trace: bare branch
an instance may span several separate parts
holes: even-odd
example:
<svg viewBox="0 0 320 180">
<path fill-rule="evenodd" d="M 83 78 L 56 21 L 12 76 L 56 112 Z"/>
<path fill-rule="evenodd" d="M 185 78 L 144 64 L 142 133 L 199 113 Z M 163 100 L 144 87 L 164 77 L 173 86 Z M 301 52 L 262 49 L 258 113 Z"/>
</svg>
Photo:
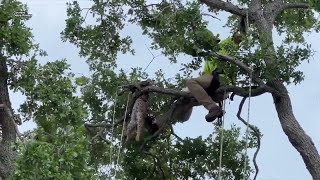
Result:
<svg viewBox="0 0 320 180">
<path fill-rule="evenodd" d="M 218 9 L 220 9 L 228 12 L 234 14 L 241 16 L 245 16 L 246 14 L 246 9 L 243 9 L 235 5 L 230 2 L 227 2 L 219 0 L 199 0 L 200 2 L 205 4 L 211 8 Z"/>
<path fill-rule="evenodd" d="M 257 148 L 254 154 L 253 161 L 256 171 L 254 178 L 254 180 L 256 180 L 257 176 L 259 172 L 259 168 L 257 163 L 256 160 L 258 154 L 261 146 L 261 140 L 260 133 L 257 127 L 247 123 L 241 116 L 241 112 L 245 101 L 246 99 L 246 97 L 244 97 L 240 103 L 237 115 L 238 119 L 252 130 L 257 138 Z"/>
<path fill-rule="evenodd" d="M 170 126 L 171 130 L 171 134 L 176 137 L 179 141 L 182 141 L 183 139 L 175 133 L 172 125 Z"/>
<path fill-rule="evenodd" d="M 157 57 L 162 56 L 162 54 L 160 54 L 156 56 L 153 54 L 146 44 L 144 45 L 148 48 L 147 49 L 152 56 L 153 57 L 143 71 L 144 73 L 146 70 L 150 65 Z"/>
<path fill-rule="evenodd" d="M 284 4 L 284 7 L 283 5 L 282 10 L 290 9 L 299 8 L 306 9 L 310 8 L 310 5 L 307 3 L 286 3 L 288 4 Z"/>
<path fill-rule="evenodd" d="M 216 17 L 211 14 L 207 13 L 202 13 L 201 15 L 205 16 L 209 16 L 215 19 L 217 19 L 221 21 L 222 20 Z"/>
<path fill-rule="evenodd" d="M 309 9 L 310 7 L 311 6 L 307 3 L 284 3 L 280 1 L 270 2 L 266 7 L 266 11 L 268 12 L 268 16 L 272 24 L 274 23 L 276 17 L 284 11 L 288 9 Z"/>
</svg>

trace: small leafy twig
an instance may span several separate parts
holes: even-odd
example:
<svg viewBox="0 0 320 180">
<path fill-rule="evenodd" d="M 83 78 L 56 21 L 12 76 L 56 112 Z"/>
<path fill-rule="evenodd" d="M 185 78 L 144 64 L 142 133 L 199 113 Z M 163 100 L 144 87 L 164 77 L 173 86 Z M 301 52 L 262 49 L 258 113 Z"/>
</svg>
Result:
<svg viewBox="0 0 320 180">
<path fill-rule="evenodd" d="M 155 165 L 157 165 L 161 173 L 161 177 L 163 177 L 160 179 L 165 179 L 164 171 L 163 171 L 160 161 L 160 159 L 156 156 L 149 152 L 145 151 L 143 151 L 143 153 L 152 157 Z M 154 169 L 153 173 L 155 171 L 155 167 Z M 152 175 L 151 173 L 150 176 Z"/>
</svg>

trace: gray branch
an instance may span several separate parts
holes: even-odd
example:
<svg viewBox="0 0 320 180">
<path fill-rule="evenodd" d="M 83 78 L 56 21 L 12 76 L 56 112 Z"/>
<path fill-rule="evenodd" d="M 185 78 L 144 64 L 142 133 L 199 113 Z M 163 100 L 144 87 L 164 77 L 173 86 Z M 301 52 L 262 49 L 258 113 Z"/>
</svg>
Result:
<svg viewBox="0 0 320 180">
<path fill-rule="evenodd" d="M 264 89 L 268 92 L 272 93 L 276 93 L 276 94 L 280 95 L 282 94 L 278 92 L 269 86 L 265 84 L 263 80 L 258 77 L 249 67 L 238 59 L 237 59 L 234 57 L 229 56 L 225 55 L 215 52 L 209 52 L 209 55 L 215 56 L 221 60 L 229 62 L 236 65 L 240 68 L 242 69 L 250 75 L 252 75 L 252 81 L 258 83 L 260 87 Z M 243 95 L 237 94 L 238 95 L 244 97 Z M 236 93 L 235 91 L 234 93 Z"/>
<path fill-rule="evenodd" d="M 290 9 L 299 8 L 306 9 L 310 8 L 310 5 L 307 3 L 286 3 L 288 4 L 284 4 L 282 8 L 282 10 Z"/>
<path fill-rule="evenodd" d="M 251 0 L 250 4 L 249 5 L 249 9 L 252 11 L 256 11 L 261 8 L 262 3 L 261 0 Z"/>
<path fill-rule="evenodd" d="M 154 86 L 147 86 L 140 91 L 145 92 L 150 92 L 162 94 L 172 95 L 176 96 L 180 96 L 188 98 L 193 98 L 193 97 L 189 92 L 177 90 L 176 89 L 162 88 Z M 249 93 L 248 91 L 243 88 L 235 86 L 227 85 L 229 86 L 223 86 L 216 90 L 216 93 L 222 93 L 226 91 L 226 92 L 230 92 L 242 97 L 248 97 Z M 258 96 L 267 92 L 268 92 L 267 90 L 261 87 L 259 87 L 257 88 L 252 90 L 252 94 L 251 95 L 252 97 L 257 96 Z"/>
<path fill-rule="evenodd" d="M 230 2 L 227 2 L 219 0 L 198 0 L 202 3 L 205 4 L 210 7 L 216 9 L 218 9 L 226 11 L 230 13 L 235 14 L 241 16 L 245 16 L 246 14 L 246 9 L 243 9 L 235 5 Z"/>
<path fill-rule="evenodd" d="M 266 11 L 269 16 L 269 20 L 271 24 L 273 24 L 275 20 L 276 17 L 284 11 L 288 9 L 309 9 L 310 7 L 311 6 L 307 3 L 284 3 L 278 0 L 278 1 L 273 2 L 269 3 L 266 7 Z"/>
</svg>

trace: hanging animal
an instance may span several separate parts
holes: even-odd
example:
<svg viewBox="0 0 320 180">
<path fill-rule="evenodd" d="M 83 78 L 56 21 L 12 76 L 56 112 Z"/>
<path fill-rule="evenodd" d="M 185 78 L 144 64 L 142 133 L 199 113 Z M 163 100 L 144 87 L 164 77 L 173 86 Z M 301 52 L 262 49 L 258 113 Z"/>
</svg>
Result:
<svg viewBox="0 0 320 180">
<path fill-rule="evenodd" d="M 148 115 L 148 96 L 147 94 L 143 94 L 138 98 L 137 99 L 134 104 L 131 115 L 130 120 L 126 128 L 126 134 L 125 147 L 135 135 L 135 141 L 140 141 L 141 138 L 145 130 L 145 120 L 147 119 Z"/>
</svg>

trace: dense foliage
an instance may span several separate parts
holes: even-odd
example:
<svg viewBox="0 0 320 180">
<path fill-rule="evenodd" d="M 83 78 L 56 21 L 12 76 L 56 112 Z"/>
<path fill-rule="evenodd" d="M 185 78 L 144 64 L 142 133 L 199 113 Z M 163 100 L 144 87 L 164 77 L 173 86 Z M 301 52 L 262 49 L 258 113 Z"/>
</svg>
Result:
<svg viewBox="0 0 320 180">
<path fill-rule="evenodd" d="M 62 33 L 62 40 L 70 42 L 79 48 L 79 55 L 86 58 L 92 75 L 88 77 L 75 77 L 65 60 L 59 60 L 40 65 L 38 58 L 47 54 L 32 41 L 32 33 L 24 23 L 28 19 L 15 13 L 27 11 L 27 7 L 15 0 L 6 0 L 0 7 L 0 18 L 1 56 L 6 56 L 9 70 L 9 88 L 26 96 L 26 101 L 20 106 L 19 113 L 24 122 L 32 120 L 37 123 L 34 139 L 17 145 L 18 157 L 15 179 L 75 179 L 83 179 L 108 178 L 116 173 L 118 178 L 133 179 L 181 179 L 191 177 L 195 179 L 216 178 L 218 173 L 220 136 L 219 130 L 207 138 L 202 137 L 181 139 L 174 136 L 168 130 L 143 151 L 139 151 L 140 143 L 134 144 L 125 152 L 121 152 L 120 169 L 112 169 L 118 155 L 117 149 L 120 144 L 115 142 L 121 138 L 121 125 L 116 129 L 112 143 L 114 151 L 110 151 L 110 129 L 105 129 L 104 140 L 92 136 L 82 124 L 89 123 L 110 122 L 113 117 L 113 109 L 115 109 L 115 118 L 121 117 L 126 109 L 127 94 L 117 97 L 117 104 L 114 103 L 118 86 L 152 77 L 158 87 L 182 88 L 190 73 L 199 69 L 204 59 L 209 57 L 198 52 L 216 51 L 220 48 L 216 40 L 219 39 L 219 34 L 208 29 L 208 22 L 203 19 L 202 4 L 196 1 L 162 1 L 156 4 L 143 0 L 112 0 L 108 1 L 92 0 L 92 7 L 81 7 L 77 0 L 67 4 L 67 15 L 66 26 Z M 241 53 L 235 52 L 231 54 L 253 68 L 256 74 L 265 81 L 278 77 L 288 84 L 302 82 L 304 73 L 296 69 L 302 61 L 308 60 L 312 53 L 310 46 L 304 41 L 302 34 L 306 32 L 318 31 L 320 24 L 315 18 L 315 11 L 303 9 L 290 9 L 277 16 L 274 26 L 279 34 L 285 33 L 285 38 L 282 44 L 275 47 L 277 58 L 277 68 L 267 69 L 264 60 L 265 54 L 255 26 L 250 26 L 249 31 L 241 48 Z M 176 78 L 177 83 L 174 84 L 165 77 L 165 73 L 161 69 L 151 76 L 142 71 L 141 67 L 133 68 L 131 73 L 117 72 L 117 54 L 122 53 L 136 54 L 131 46 L 133 40 L 128 36 L 122 37 L 121 33 L 128 22 L 142 28 L 142 35 L 148 36 L 153 42 L 151 48 L 162 51 L 172 63 L 177 63 L 177 56 L 182 54 L 189 55 L 193 60 L 184 63 L 184 71 L 178 72 Z M 241 179 L 243 172 L 245 141 L 241 138 L 239 128 L 234 127 L 225 131 L 222 174 L 225 179 Z M 152 110 L 156 115 L 166 110 L 171 99 L 166 96 L 152 96 Z M 237 85 L 242 86 L 247 84 L 246 73 L 235 66 L 222 62 L 220 64 L 227 72 L 239 75 Z M 231 30 L 230 34 L 235 32 L 238 18 L 233 15 L 229 17 L 227 25 Z M 256 139 L 250 135 L 249 148 L 256 148 Z M 320 1 L 308 1 L 316 10 L 320 10 Z M 28 60 L 13 60 L 8 58 L 26 56 Z M 249 5 L 249 0 L 238 0 L 239 5 Z M 96 21 L 83 24 L 89 15 Z M 208 8 L 209 13 L 220 13 L 217 9 Z M 246 174 L 252 173 L 253 169 L 248 166 Z"/>
</svg>

